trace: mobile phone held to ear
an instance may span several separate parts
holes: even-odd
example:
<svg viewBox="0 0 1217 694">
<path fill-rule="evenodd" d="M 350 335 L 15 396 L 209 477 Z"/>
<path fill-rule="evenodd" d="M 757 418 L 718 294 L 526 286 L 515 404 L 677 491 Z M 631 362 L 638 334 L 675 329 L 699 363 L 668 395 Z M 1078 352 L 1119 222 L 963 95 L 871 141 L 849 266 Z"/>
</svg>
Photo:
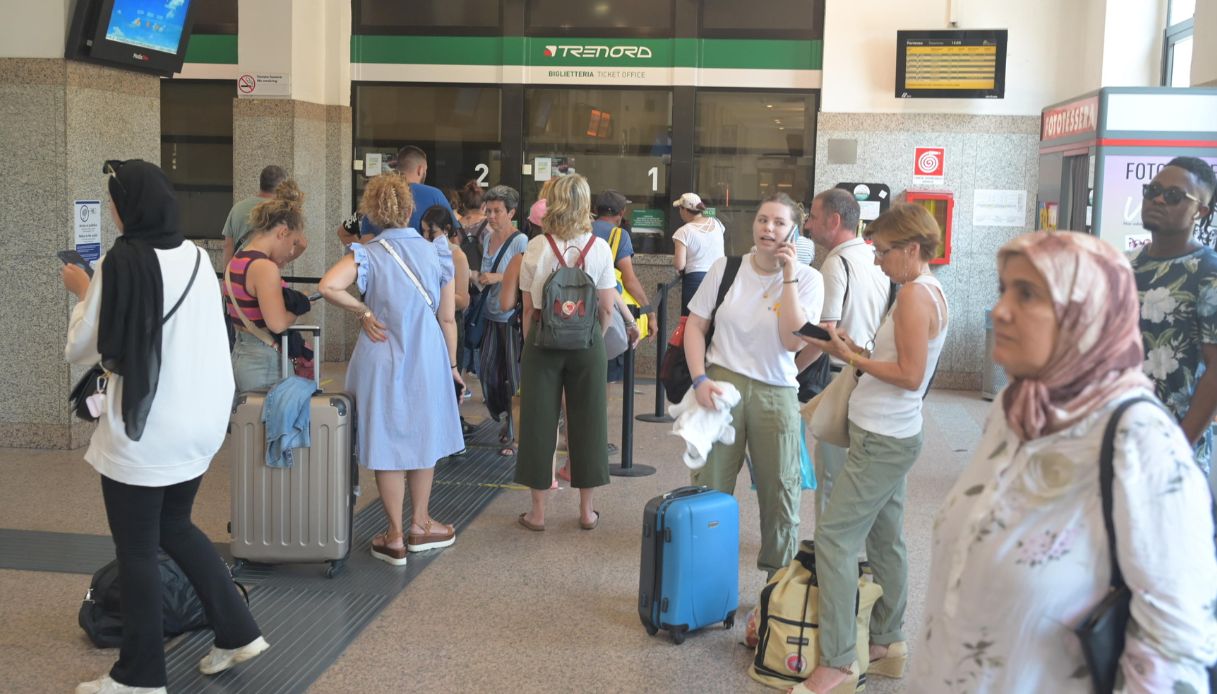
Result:
<svg viewBox="0 0 1217 694">
<path fill-rule="evenodd" d="M 75 250 L 64 250 L 57 252 L 56 256 L 66 265 L 71 264 L 81 267 L 91 279 L 93 275 L 93 270 L 90 264 Z"/>
<path fill-rule="evenodd" d="M 827 341 L 831 340 L 831 336 L 828 331 L 813 323 L 807 322 L 795 333 L 797 334 L 821 340 Z"/>
</svg>

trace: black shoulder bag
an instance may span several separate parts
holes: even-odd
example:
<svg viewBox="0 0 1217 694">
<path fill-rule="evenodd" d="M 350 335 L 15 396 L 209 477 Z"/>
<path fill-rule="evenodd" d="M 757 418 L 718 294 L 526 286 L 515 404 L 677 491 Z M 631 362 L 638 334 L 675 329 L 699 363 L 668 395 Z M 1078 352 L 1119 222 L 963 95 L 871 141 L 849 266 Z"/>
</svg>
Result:
<svg viewBox="0 0 1217 694">
<path fill-rule="evenodd" d="M 823 352 L 818 359 L 810 364 L 801 372 L 797 375 L 798 391 L 798 398 L 801 403 L 808 402 L 825 389 L 832 379 L 831 360 L 827 352 Z M 846 302 L 848 300 L 850 276 L 849 265 L 843 256 L 838 256 L 845 271 L 846 283 L 845 290 L 842 300 L 842 313 Z"/>
<path fill-rule="evenodd" d="M 683 330 L 680 344 L 669 344 L 660 367 L 659 377 L 664 386 L 666 398 L 673 404 L 679 404 L 693 383 L 683 346 Z M 729 256 L 718 289 L 715 306 L 710 317 L 709 324 L 705 337 L 707 351 L 715 330 L 715 316 L 734 280 L 738 273 L 743 258 L 736 256 Z"/>
<path fill-rule="evenodd" d="M 463 316 L 464 324 L 464 347 L 472 350 L 480 348 L 484 337 L 486 320 L 483 315 L 486 302 L 490 292 L 483 288 L 471 301 Z M 491 273 L 498 273 L 501 260 L 516 237 L 523 234 L 517 231 L 503 243 L 492 262 Z"/>
<path fill-rule="evenodd" d="M 88 369 L 73 387 L 68 398 L 72 411 L 79 419 L 90 422 L 97 421 L 100 417 L 89 407 L 90 397 L 100 394 L 104 394 L 107 383 L 110 377 L 99 362 Z M 174 314 L 182 304 L 189 292 L 197 275 L 201 261 L 202 252 L 196 246 L 197 254 L 193 272 L 183 293 L 177 302 L 163 318 L 160 324 L 164 325 Z"/>
<path fill-rule="evenodd" d="M 1104 599 L 1088 612 L 1083 620 L 1074 630 L 1080 640 L 1082 653 L 1095 691 L 1101 693 L 1113 692 L 1119 670 L 1119 660 L 1124 650 L 1127 626 L 1130 619 L 1131 592 L 1125 583 L 1118 562 L 1115 529 L 1113 517 L 1114 441 L 1120 418 L 1129 407 L 1141 402 L 1159 403 L 1151 398 L 1139 397 L 1121 403 L 1110 417 L 1103 437 L 1100 455 L 1100 482 L 1104 523 L 1107 535 L 1111 566 L 1110 589 Z M 1211 692 L 1217 682 L 1217 668 L 1208 667 Z M 1217 506 L 1212 509 L 1217 520 Z"/>
</svg>

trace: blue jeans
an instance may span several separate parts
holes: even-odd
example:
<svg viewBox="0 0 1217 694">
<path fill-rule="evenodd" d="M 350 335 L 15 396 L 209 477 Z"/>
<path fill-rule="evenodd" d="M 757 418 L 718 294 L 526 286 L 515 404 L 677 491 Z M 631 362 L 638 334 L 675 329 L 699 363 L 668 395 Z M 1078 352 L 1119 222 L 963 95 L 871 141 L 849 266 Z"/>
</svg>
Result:
<svg viewBox="0 0 1217 694">
<path fill-rule="evenodd" d="M 280 352 L 272 348 L 248 332 L 237 331 L 236 340 L 232 354 L 232 361 L 237 392 L 260 391 L 268 391 L 282 379 L 280 357 Z"/>
</svg>

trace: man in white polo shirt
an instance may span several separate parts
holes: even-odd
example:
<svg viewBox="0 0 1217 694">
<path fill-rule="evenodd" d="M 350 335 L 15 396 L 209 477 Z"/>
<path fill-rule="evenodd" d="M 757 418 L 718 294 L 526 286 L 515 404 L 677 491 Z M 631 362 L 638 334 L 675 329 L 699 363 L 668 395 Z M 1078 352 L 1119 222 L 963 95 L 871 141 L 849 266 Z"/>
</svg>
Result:
<svg viewBox="0 0 1217 694">
<path fill-rule="evenodd" d="M 891 282 L 876 264 L 872 247 L 856 235 L 861 210 L 853 195 L 842 189 L 834 188 L 822 192 L 813 199 L 805 227 L 815 242 L 829 249 L 820 268 L 826 286 L 820 325 L 835 326 L 838 331 L 846 333 L 858 345 L 869 348 L 890 302 Z M 817 483 L 816 500 L 817 516 L 824 511 L 831 491 L 834 477 L 845 464 L 847 449 L 816 440 L 814 460 Z M 833 358 L 831 369 L 834 374 L 840 372 L 845 364 Z"/>
</svg>

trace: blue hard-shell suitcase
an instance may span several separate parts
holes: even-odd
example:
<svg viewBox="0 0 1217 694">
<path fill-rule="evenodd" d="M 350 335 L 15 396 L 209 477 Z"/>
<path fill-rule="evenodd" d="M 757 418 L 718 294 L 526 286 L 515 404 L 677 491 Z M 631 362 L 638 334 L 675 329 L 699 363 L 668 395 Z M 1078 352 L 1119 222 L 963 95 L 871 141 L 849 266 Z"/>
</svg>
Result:
<svg viewBox="0 0 1217 694">
<path fill-rule="evenodd" d="M 642 537 L 638 610 L 641 620 L 648 633 L 653 636 L 661 629 L 669 632 L 674 643 L 682 644 L 687 633 L 721 621 L 727 629 L 732 628 L 738 604 L 739 556 L 739 506 L 733 496 L 704 487 L 682 487 L 649 501 L 645 507 Z"/>
</svg>

